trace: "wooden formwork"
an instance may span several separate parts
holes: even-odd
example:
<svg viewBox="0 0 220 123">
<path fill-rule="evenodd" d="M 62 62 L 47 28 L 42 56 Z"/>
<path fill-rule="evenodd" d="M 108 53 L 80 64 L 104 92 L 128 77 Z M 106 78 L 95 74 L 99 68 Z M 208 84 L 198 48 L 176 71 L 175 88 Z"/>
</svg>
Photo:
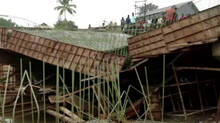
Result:
<svg viewBox="0 0 220 123">
<path fill-rule="evenodd" d="M 7 95 L 5 100 L 5 104 L 10 103 L 11 103 L 15 100 L 17 92 L 16 89 L 16 82 L 18 81 L 17 74 L 14 72 L 16 72 L 16 68 L 13 66 L 11 66 L 7 64 L 1 64 L 0 62 L 0 94 L 4 96 L 5 90 L 7 87 Z M 3 98 L 0 99 L 0 104 L 2 104 L 2 102 Z M 6 82 L 8 79 L 8 83 L 6 87 L 6 85 Z"/>
<path fill-rule="evenodd" d="M 7 40 L 8 29 L 6 28 L 0 28 L 0 48 L 4 48 L 5 47 L 5 43 Z"/>
<path fill-rule="evenodd" d="M 219 5 L 217 6 L 201 12 L 195 15 L 189 17 L 181 21 L 177 22 L 165 27 L 149 32 L 144 33 L 134 37 L 130 38 L 128 42 L 129 46 L 129 50 L 131 57 L 133 61 L 136 59 L 144 59 L 148 58 L 152 56 L 169 53 L 171 52 L 188 46 L 212 42 L 217 40 L 211 40 L 209 39 L 214 39 L 220 37 L 220 7 Z"/>
<path fill-rule="evenodd" d="M 93 76 L 97 76 L 98 72 L 104 76 L 111 73 L 107 73 L 107 71 L 111 71 L 113 64 L 115 67 L 116 65 L 118 70 L 121 70 L 125 60 L 125 57 L 120 56 L 112 54 L 101 52 L 85 48 L 76 46 L 69 44 L 53 40 L 48 39 L 41 37 L 18 31 L 14 30 L 13 30 L 8 39 L 5 48 L 8 50 L 36 59 L 55 65 L 66 68 L 67 69 L 73 70 L 73 69 L 78 72 Z"/>
<path fill-rule="evenodd" d="M 9 76 L 8 80 L 9 78 L 9 83 L 15 83 L 16 80 L 15 67 L 8 65 L 4 64 L 0 64 L 0 81 L 3 81 L 3 83 L 0 83 L 0 84 L 4 84 L 4 82 L 5 82 L 7 77 L 8 71 L 9 69 Z"/>
<path fill-rule="evenodd" d="M 154 52 L 159 53 L 165 53 L 165 47 L 166 47 L 163 34 L 162 29 L 157 29 L 159 30 L 150 31 L 152 32 L 142 34 L 136 37 L 129 39 L 129 52 L 132 59 L 143 57 L 145 57 L 147 55 L 154 55 Z"/>
</svg>

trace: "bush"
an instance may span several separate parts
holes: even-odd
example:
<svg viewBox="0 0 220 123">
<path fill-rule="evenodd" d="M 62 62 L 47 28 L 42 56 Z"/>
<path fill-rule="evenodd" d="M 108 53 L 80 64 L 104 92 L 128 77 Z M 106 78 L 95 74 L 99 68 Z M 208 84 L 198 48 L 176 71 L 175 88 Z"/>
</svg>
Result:
<svg viewBox="0 0 220 123">
<path fill-rule="evenodd" d="M 9 19 L 10 20 L 3 19 L 5 18 L 0 18 L 0 27 L 3 27 L 12 28 L 17 26 L 17 24 L 13 22 Z"/>
<path fill-rule="evenodd" d="M 54 25 L 56 29 L 67 30 L 72 31 L 76 31 L 78 28 L 73 21 L 62 20 L 58 20 L 55 25 Z"/>
</svg>

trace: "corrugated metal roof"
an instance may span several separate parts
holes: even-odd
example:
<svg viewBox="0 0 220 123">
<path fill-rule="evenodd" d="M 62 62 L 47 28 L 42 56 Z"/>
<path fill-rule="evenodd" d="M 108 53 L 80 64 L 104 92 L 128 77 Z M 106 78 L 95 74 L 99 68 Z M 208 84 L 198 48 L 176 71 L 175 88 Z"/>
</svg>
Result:
<svg viewBox="0 0 220 123">
<path fill-rule="evenodd" d="M 146 16 L 152 15 L 158 13 L 164 12 L 169 8 L 173 6 L 175 5 L 173 5 L 170 6 L 158 9 L 156 9 L 152 11 L 150 11 L 146 13 Z M 189 2 L 178 3 L 180 4 L 175 4 L 176 7 L 177 9 L 185 5 L 190 4 L 195 4 L 191 1 L 187 1 Z"/>
</svg>

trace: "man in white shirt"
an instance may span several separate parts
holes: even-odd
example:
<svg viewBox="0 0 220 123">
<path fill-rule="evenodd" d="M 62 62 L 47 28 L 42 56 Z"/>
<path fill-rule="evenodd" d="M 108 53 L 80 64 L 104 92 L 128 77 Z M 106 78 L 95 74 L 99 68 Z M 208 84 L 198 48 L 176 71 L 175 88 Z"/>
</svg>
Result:
<svg viewBox="0 0 220 123">
<path fill-rule="evenodd" d="M 134 13 L 132 13 L 131 22 L 133 24 L 137 23 L 136 22 L 136 19 L 134 15 Z"/>
</svg>

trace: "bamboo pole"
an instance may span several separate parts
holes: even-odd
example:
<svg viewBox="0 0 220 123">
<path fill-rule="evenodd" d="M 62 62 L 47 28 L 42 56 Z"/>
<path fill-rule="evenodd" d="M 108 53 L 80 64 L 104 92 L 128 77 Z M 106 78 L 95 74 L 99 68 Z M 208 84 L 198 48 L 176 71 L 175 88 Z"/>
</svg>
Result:
<svg viewBox="0 0 220 123">
<path fill-rule="evenodd" d="M 95 103 L 95 96 L 94 91 L 93 89 L 92 100 L 92 112 L 93 116 L 95 113 L 94 109 L 95 105 L 94 107 Z M 95 85 L 95 81 L 93 79 L 92 82 L 93 80 L 93 85 Z"/>
<path fill-rule="evenodd" d="M 163 55 L 163 82 L 162 80 L 163 85 L 162 88 L 163 86 L 162 91 L 162 121 L 164 121 L 164 101 L 165 87 L 165 80 L 166 82 L 165 78 L 166 80 L 165 74 L 166 76 L 165 72 L 166 74 L 165 68 L 166 70 L 166 57 L 167 56 Z"/>
<path fill-rule="evenodd" d="M 92 108 L 91 110 L 92 106 L 90 105 L 91 103 L 91 96 L 90 98 L 91 94 L 91 89 L 88 89 L 87 93 L 88 91 L 87 95 L 88 93 L 88 104 L 89 102 L 88 110 L 88 114 L 91 114 Z M 87 62 L 86 67 L 87 65 L 87 67 L 85 71 L 87 71 L 87 73 L 89 73 L 92 63 L 89 62 L 91 61 Z M 91 82 L 90 79 L 89 79 L 84 82 L 88 81 L 88 86 L 89 88 L 92 84 L 91 85 L 92 80 Z M 89 117 L 89 120 L 91 120 L 91 117 Z M 88 74 L 88 79 L 90 77 Z M 93 114 L 92 113 L 92 115 L 93 115 Z"/>
<path fill-rule="evenodd" d="M 40 113 L 39 107 L 36 97 L 34 93 L 34 91 L 32 87 L 32 85 L 30 81 L 30 79 L 28 75 L 27 71 L 24 71 L 23 77 L 22 77 L 20 85 L 17 96 L 16 97 L 14 104 L 13 111 L 12 113 L 14 114 L 12 115 L 14 122 L 15 120 L 15 114 L 17 103 L 18 100 L 20 95 L 23 90 L 22 89 L 24 88 L 22 88 L 25 78 L 25 76 L 28 80 L 31 91 L 31 92 L 33 95 L 34 100 L 38 111 L 38 119 L 37 117 L 38 123 L 39 123 L 40 116 L 39 112 Z"/>
<path fill-rule="evenodd" d="M 81 99 L 84 100 L 85 100 L 85 89 L 82 94 L 82 95 Z M 82 103 L 82 108 L 84 109 L 85 104 L 84 101 L 80 103 Z M 83 88 L 87 87 L 86 86 L 85 84 L 87 84 L 85 82 L 81 83 L 83 84 Z M 85 74 L 83 74 L 83 78 L 85 78 Z M 80 81 L 79 81 L 80 83 L 82 82 Z M 83 68 L 82 69 L 83 71 Z"/>
<path fill-rule="evenodd" d="M 142 93 L 143 95 L 148 108 L 147 107 L 147 111 L 144 112 L 144 116 L 145 114 L 146 113 L 150 112 L 150 116 L 153 120 L 153 118 L 150 107 L 149 101 L 147 99 L 143 86 L 141 82 L 141 80 L 137 70 L 137 68 L 135 68 L 135 70 L 138 80 L 139 84 L 141 88 Z"/>
<path fill-rule="evenodd" d="M 98 117 L 100 120 L 101 115 L 101 111 L 102 109 L 104 113 L 104 109 L 101 102 L 101 85 L 98 85 L 97 88 L 97 92 L 96 92 L 94 87 L 93 90 L 94 88 L 94 92 L 96 96 L 98 103 Z M 98 75 L 102 74 L 101 73 L 101 66 L 99 66 L 97 70 L 98 70 Z M 101 83 L 101 79 L 99 77 L 98 79 L 98 83 Z"/>
<path fill-rule="evenodd" d="M 61 80 L 63 83 L 62 89 L 63 93 L 62 95 L 65 95 L 65 70 L 64 66 L 65 62 L 63 58 L 62 60 L 63 62 L 62 66 L 63 64 L 62 69 L 62 79 L 64 80 Z M 63 106 L 66 106 L 65 103 L 66 102 L 63 102 Z M 62 122 L 65 123 L 65 122 L 66 121 Z M 65 96 L 64 99 L 65 101 Z M 60 75 L 60 77 L 61 77 L 61 76 Z M 67 90 L 68 92 L 68 89 Z"/>
<path fill-rule="evenodd" d="M 182 107 L 184 114 L 185 119 L 187 119 L 187 116 L 185 108 L 184 101 L 182 95 L 181 89 L 180 88 L 180 84 L 178 80 L 177 73 L 176 73 L 174 65 L 172 65 L 173 70 L 174 74 L 175 82 L 176 80 L 177 87 L 179 94 Z"/>
<path fill-rule="evenodd" d="M 147 90 L 147 98 L 149 102 L 149 109 L 151 106 L 151 101 L 150 96 L 151 96 L 150 92 L 149 83 L 148 76 L 148 72 L 146 67 L 144 67 L 145 73 L 146 82 Z M 151 119 L 152 120 L 154 121 L 154 117 L 152 115 L 151 109 L 149 110 Z M 147 117 L 147 115 L 145 115 L 145 120 Z"/>
<path fill-rule="evenodd" d="M 73 65 L 72 72 L 72 99 L 71 97 L 73 103 L 74 101 L 74 93 L 73 93 L 75 89 L 75 70 L 74 72 L 75 68 L 75 65 Z M 71 111 L 74 112 L 74 105 L 75 104 L 71 105 Z"/>
<path fill-rule="evenodd" d="M 45 90 L 45 62 L 43 62 L 43 100 L 44 114 L 44 123 L 46 123 L 46 103 Z"/>
<path fill-rule="evenodd" d="M 179 71 L 184 70 L 197 70 L 210 71 L 220 71 L 220 68 L 216 68 L 206 67 L 175 67 L 175 70 Z"/>
<path fill-rule="evenodd" d="M 10 70 L 10 65 L 8 68 L 7 77 L 5 85 L 5 89 L 3 98 L 2 109 L 2 118 L 4 121 L 5 116 L 4 112 L 5 114 L 5 103 L 7 91 L 9 78 Z"/>
<path fill-rule="evenodd" d="M 106 80 L 107 84 L 107 91 L 108 105 L 107 103 L 108 110 L 107 114 L 111 113 L 110 112 L 110 86 L 109 81 L 110 83 L 110 77 L 109 73 L 110 69 L 109 71 L 109 66 L 107 66 L 106 70 L 107 68 L 107 82 Z M 107 62 L 108 63 L 109 63 L 108 59 Z"/>
<path fill-rule="evenodd" d="M 59 112 L 59 102 L 58 104 L 59 96 L 59 66 L 57 66 L 57 70 L 56 73 L 57 71 L 56 78 L 56 112 Z M 56 117 L 56 123 L 59 123 L 59 119 L 60 118 Z"/>
<path fill-rule="evenodd" d="M 23 109 L 24 111 L 23 101 L 23 97 L 24 91 L 23 93 L 24 90 L 22 88 L 21 94 L 22 92 L 21 96 L 21 100 L 22 106 L 21 105 L 22 109 L 22 123 L 24 123 L 24 114 Z M 23 61 L 24 60 L 20 59 L 20 64 L 21 74 L 21 78 L 23 74 Z"/>
<path fill-rule="evenodd" d="M 98 95 L 96 91 L 95 88 L 93 88 L 94 94 L 96 97 L 98 102 L 98 114 L 100 115 L 99 113 L 101 112 L 101 110 L 102 110 L 103 113 L 105 114 L 105 111 L 103 105 L 101 104 L 100 97 L 99 97 L 99 94 Z M 99 108 L 101 108 L 99 109 Z M 102 109 L 100 110 L 100 109 Z M 100 110 L 100 111 L 99 111 Z"/>
<path fill-rule="evenodd" d="M 15 123 L 15 114 L 17 102 L 20 95 L 20 93 L 22 90 L 23 83 L 25 78 L 25 76 L 22 76 L 21 79 L 21 81 L 19 89 L 15 100 L 13 108 L 13 112 L 11 113 L 13 113 L 12 118 L 13 116 L 13 120 Z"/>
<path fill-rule="evenodd" d="M 173 98 L 173 96 L 170 90 L 168 92 L 170 96 L 170 100 L 172 105 L 173 111 L 174 112 L 176 112 L 176 109 L 175 104 Z M 165 97 L 164 95 L 163 100 Z"/>
<path fill-rule="evenodd" d="M 35 103 L 35 104 L 37 108 L 37 123 L 41 122 L 40 121 L 40 111 L 37 99 L 35 95 L 35 93 L 33 89 L 32 84 L 28 75 L 27 71 L 25 71 L 24 73 L 24 77 L 26 75 L 28 82 L 30 87 L 31 93 L 33 96 Z"/>
<path fill-rule="evenodd" d="M 105 112 L 106 110 L 106 106 L 107 108 L 105 100 L 106 94 L 106 86 L 105 85 L 106 79 L 107 78 L 103 79 L 104 83 L 103 86 L 100 87 L 103 87 L 102 90 L 103 91 L 102 102 L 104 105 L 103 105 Z M 106 66 L 105 62 L 106 63 L 104 59 L 103 62 L 103 71 L 106 71 L 106 67 L 104 66 Z M 105 116 L 107 113 L 106 111 L 106 113 Z"/>
<path fill-rule="evenodd" d="M 30 93 L 31 97 L 31 111 L 32 119 L 32 123 L 34 123 L 35 122 L 34 117 L 34 112 L 33 99 L 33 95 L 31 94 Z M 29 64 L 29 69 L 30 79 L 32 83 L 32 66 L 30 61 Z M 23 103 L 22 104 L 23 106 Z"/>
<path fill-rule="evenodd" d="M 82 115 L 80 111 L 82 108 L 81 98 L 82 96 L 82 92 L 80 90 L 79 95 L 80 98 L 79 103 L 79 110 L 78 114 L 81 118 Z M 79 73 L 79 89 L 83 88 L 82 87 L 81 83 L 82 84 L 81 82 L 82 76 L 81 72 L 79 72 Z M 79 69 L 81 70 L 82 69 L 81 62 L 79 65 Z"/>
<path fill-rule="evenodd" d="M 200 105 L 201 111 L 202 113 L 204 109 L 203 103 L 203 100 L 201 91 L 200 84 L 198 78 L 197 72 L 195 73 L 196 75 L 197 87 L 197 91 L 199 98 Z"/>
</svg>

